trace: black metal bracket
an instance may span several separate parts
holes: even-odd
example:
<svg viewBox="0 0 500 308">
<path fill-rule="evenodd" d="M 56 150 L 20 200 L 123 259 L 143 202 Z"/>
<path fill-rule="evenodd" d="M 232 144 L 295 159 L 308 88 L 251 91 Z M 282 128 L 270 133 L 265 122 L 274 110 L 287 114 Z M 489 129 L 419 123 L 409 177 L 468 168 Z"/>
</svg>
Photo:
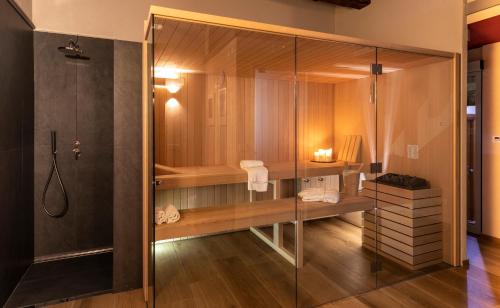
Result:
<svg viewBox="0 0 500 308">
<path fill-rule="evenodd" d="M 375 63 L 377 64 L 371 64 L 371 74 L 376 75 L 382 75 L 382 68 L 383 70 L 382 64 Z"/>
</svg>

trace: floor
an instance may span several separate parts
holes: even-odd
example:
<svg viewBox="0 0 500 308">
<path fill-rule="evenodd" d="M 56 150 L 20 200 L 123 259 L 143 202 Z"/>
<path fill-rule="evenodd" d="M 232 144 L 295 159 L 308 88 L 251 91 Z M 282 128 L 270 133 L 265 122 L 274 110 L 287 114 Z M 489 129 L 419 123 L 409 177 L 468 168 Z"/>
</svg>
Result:
<svg viewBox="0 0 500 308">
<path fill-rule="evenodd" d="M 468 248 L 469 264 L 468 268 L 452 268 L 435 272 L 410 280 L 353 297 L 347 298 L 338 302 L 321 306 L 323 308 L 347 307 L 352 308 L 361 307 L 500 307 L 500 244 L 499 240 L 493 240 L 468 236 Z"/>
<path fill-rule="evenodd" d="M 469 268 L 448 268 L 425 274 L 415 278 L 388 286 L 356 296 L 345 298 L 339 301 L 321 306 L 322 308 L 343 307 L 353 308 L 358 307 L 498 307 L 500 303 L 500 242 L 480 238 L 468 237 L 468 247 L 470 262 Z M 57 308 L 76 307 L 143 307 L 142 296 L 142 289 L 129 292 L 103 295 L 53 306 Z M 212 295 L 228 292 L 219 285 L 212 285 Z M 257 277 L 275 277 L 277 271 L 271 268 L 265 276 L 261 273 Z M 201 250 L 192 247 L 196 245 L 190 245 L 189 253 L 199 253 L 201 257 L 205 256 Z M 277 290 L 283 282 L 279 280 L 273 284 L 273 290 Z M 234 281 L 247 281 L 247 277 L 240 277 Z M 257 257 L 254 253 L 243 260 L 247 260 Z M 232 235 L 232 243 L 239 239 L 237 235 Z M 239 244 L 243 247 L 250 242 L 245 240 Z M 175 305 L 165 306 L 158 302 L 157 307 L 170 307 Z M 272 307 L 274 302 L 269 302 L 266 307 Z M 201 289 L 190 287 L 191 292 Z M 177 288 L 177 292 L 188 293 Z M 256 259 L 254 263 L 259 264 L 260 259 Z M 317 290 L 325 287 L 317 285 Z M 188 274 L 194 277 L 195 272 Z M 230 298 L 225 302 L 230 304 Z M 249 306 L 256 307 L 256 303 Z M 193 240 L 183 242 L 189 243 Z M 338 281 L 342 281 L 341 276 Z M 167 283 L 163 283 L 164 288 Z"/>
<path fill-rule="evenodd" d="M 411 271 L 389 261 L 383 261 L 381 272 L 375 273 L 370 270 L 376 255 L 361 247 L 361 229 L 336 218 L 308 221 L 304 226 L 304 267 L 296 272 L 294 267 L 250 232 L 246 231 L 167 243 L 156 245 L 156 302 L 159 307 L 294 307 L 296 302 L 298 307 L 310 307 L 369 291 L 378 286 L 390 284 L 417 276 L 425 272 Z M 285 227 L 285 243 L 293 252 L 293 224 Z"/>
<path fill-rule="evenodd" d="M 54 303 L 71 300 L 82 297 L 105 293 L 112 290 L 112 267 L 113 257 L 112 253 L 103 253 L 94 255 L 33 264 L 29 267 L 26 273 L 5 305 L 6 308 L 13 307 L 28 307 L 50 303 Z"/>
</svg>

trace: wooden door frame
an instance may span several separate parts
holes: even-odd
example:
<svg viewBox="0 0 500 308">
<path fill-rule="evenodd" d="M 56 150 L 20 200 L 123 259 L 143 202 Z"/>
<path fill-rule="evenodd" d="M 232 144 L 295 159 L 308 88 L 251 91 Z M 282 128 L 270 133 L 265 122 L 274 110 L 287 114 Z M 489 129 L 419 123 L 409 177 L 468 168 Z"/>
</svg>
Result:
<svg viewBox="0 0 500 308">
<path fill-rule="evenodd" d="M 463 191 L 467 184 L 463 177 L 465 173 L 466 160 L 465 151 L 466 113 L 462 96 L 463 75 L 462 74 L 461 55 L 457 53 L 393 44 L 383 43 L 333 34 L 288 27 L 238 19 L 169 8 L 157 6 L 151 6 L 148 18 L 145 22 L 143 52 L 143 196 L 143 209 L 144 221 L 143 232 L 144 265 L 143 267 L 144 295 L 147 302 L 150 285 L 149 285 L 149 234 L 149 205 L 150 199 L 148 195 L 151 184 L 148 173 L 148 168 L 153 163 L 148 161 L 149 155 L 148 141 L 147 137 L 149 133 L 148 104 L 148 92 L 147 59 L 148 37 L 150 29 L 151 19 L 156 15 L 171 19 L 245 29 L 255 31 L 313 39 L 362 45 L 424 54 L 431 56 L 437 56 L 449 58 L 453 64 L 453 100 L 452 104 L 453 110 L 452 120 L 453 134 L 453 184 L 451 240 L 452 244 L 452 254 L 450 262 L 452 266 L 460 266 L 466 257 L 464 251 L 466 237 L 464 236 L 467 224 L 463 214 L 466 202 L 466 195 Z"/>
</svg>

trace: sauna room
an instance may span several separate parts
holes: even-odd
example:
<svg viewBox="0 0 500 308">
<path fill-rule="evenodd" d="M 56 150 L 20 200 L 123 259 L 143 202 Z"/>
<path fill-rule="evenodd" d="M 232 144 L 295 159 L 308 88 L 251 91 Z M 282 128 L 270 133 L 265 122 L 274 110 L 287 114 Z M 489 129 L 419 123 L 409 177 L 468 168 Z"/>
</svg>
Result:
<svg viewBox="0 0 500 308">
<path fill-rule="evenodd" d="M 212 307 L 311 307 L 363 292 L 448 266 L 452 263 L 451 214 L 454 195 L 454 90 L 454 59 L 452 55 L 420 50 L 391 49 L 346 38 L 333 39 L 276 31 L 266 31 L 153 15 L 149 27 L 148 63 L 153 106 L 150 124 L 153 143 L 154 171 L 154 208 L 151 212 L 154 273 L 154 302 L 161 307 L 207 306 Z"/>
</svg>

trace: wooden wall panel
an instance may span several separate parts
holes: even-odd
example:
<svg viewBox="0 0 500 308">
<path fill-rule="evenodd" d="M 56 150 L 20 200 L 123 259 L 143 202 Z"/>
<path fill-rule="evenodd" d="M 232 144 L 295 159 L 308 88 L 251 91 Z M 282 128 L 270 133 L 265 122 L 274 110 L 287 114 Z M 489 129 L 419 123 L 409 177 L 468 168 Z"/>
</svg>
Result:
<svg viewBox="0 0 500 308">
<path fill-rule="evenodd" d="M 177 209 L 187 209 L 209 207 L 218 207 L 230 204 L 235 204 L 249 202 L 249 194 L 246 183 L 237 184 L 219 185 L 199 187 L 174 189 L 168 190 L 162 190 L 156 191 L 155 200 L 156 206 L 170 204 L 174 205 Z"/>
<path fill-rule="evenodd" d="M 298 156 L 299 160 L 312 160 L 314 152 L 321 148 L 334 148 L 334 85 L 325 83 L 317 83 L 300 81 L 298 88 L 298 128 L 299 132 L 298 145 Z"/>
<path fill-rule="evenodd" d="M 165 88 L 155 87 L 155 158 L 157 163 L 174 167 L 200 165 L 202 160 L 202 139 L 204 110 L 203 106 L 205 97 L 204 93 L 206 76 L 203 74 L 181 74 L 181 77 L 184 81 L 184 85 L 179 92 L 174 94 L 168 93 Z M 171 98 L 176 98 L 181 106 L 174 108 L 166 108 L 166 103 Z"/>
<path fill-rule="evenodd" d="M 334 151 L 336 154 L 343 145 L 346 136 L 351 135 L 362 135 L 361 146 L 361 160 L 364 164 L 364 171 L 368 171 L 370 163 L 375 161 L 376 153 L 375 143 L 376 111 L 375 104 L 370 103 L 370 78 L 367 78 L 355 80 L 348 82 L 339 83 L 335 85 L 335 109 L 334 120 L 335 124 L 334 145 Z"/>
<path fill-rule="evenodd" d="M 255 123 L 255 138 L 257 158 L 266 161 L 294 161 L 295 128 L 294 123 L 294 82 L 288 79 L 282 80 L 270 79 L 263 76 L 256 78 Z M 299 82 L 298 95 L 298 156 L 300 160 L 310 160 L 317 149 L 333 147 L 334 143 L 334 84 L 304 82 Z"/>
</svg>

